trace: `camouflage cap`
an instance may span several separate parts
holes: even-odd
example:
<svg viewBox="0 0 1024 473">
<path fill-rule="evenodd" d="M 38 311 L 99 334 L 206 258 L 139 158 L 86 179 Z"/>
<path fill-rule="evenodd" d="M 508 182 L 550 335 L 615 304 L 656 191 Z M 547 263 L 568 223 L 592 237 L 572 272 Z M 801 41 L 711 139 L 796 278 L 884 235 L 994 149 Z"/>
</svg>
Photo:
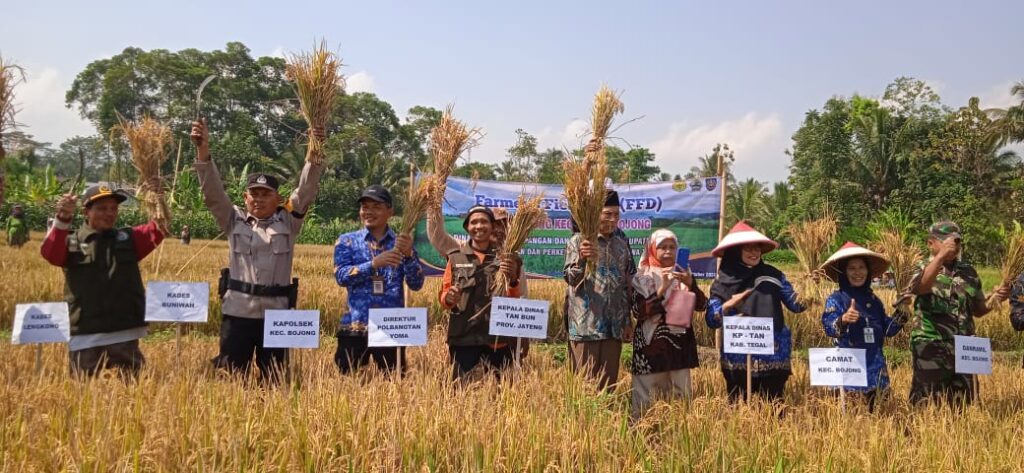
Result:
<svg viewBox="0 0 1024 473">
<path fill-rule="evenodd" d="M 934 223 L 929 230 L 929 236 L 938 240 L 943 241 L 951 237 L 957 239 L 962 239 L 961 228 L 954 222 L 948 220 L 944 220 Z"/>
</svg>

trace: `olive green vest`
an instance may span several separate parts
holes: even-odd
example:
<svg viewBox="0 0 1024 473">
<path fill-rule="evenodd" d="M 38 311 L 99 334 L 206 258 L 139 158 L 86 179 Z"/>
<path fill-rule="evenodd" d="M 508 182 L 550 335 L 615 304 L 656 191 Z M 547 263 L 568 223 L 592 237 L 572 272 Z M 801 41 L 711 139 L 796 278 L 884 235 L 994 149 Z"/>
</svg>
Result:
<svg viewBox="0 0 1024 473">
<path fill-rule="evenodd" d="M 86 226 L 67 237 L 68 255 L 64 269 L 65 277 L 65 297 L 69 305 L 71 329 L 72 335 L 112 332 L 144 326 L 145 304 L 145 293 L 130 227 L 100 233 Z"/>
<path fill-rule="evenodd" d="M 499 267 L 493 248 L 488 251 L 482 264 L 468 243 L 448 253 L 448 257 L 452 270 L 452 287 L 460 287 L 462 291 L 460 300 L 450 311 L 448 335 L 448 344 L 454 346 L 490 345 L 496 343 L 509 343 L 509 338 L 489 335 L 490 306 L 492 298 L 491 286 Z"/>
</svg>

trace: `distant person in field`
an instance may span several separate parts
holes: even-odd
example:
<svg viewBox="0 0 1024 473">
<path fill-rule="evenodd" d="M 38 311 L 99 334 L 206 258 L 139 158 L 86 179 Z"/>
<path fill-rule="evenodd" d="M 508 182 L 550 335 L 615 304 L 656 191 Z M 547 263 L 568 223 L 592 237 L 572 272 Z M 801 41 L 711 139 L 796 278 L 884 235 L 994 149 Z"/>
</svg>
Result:
<svg viewBox="0 0 1024 473">
<path fill-rule="evenodd" d="M 718 274 L 711 287 L 708 309 L 705 315 L 708 326 L 713 329 L 723 328 L 723 316 L 741 316 L 773 319 L 775 353 L 769 355 L 752 355 L 752 392 L 771 401 L 782 401 L 786 383 L 791 373 L 792 334 L 785 322 L 783 307 L 794 313 L 803 312 L 806 308 L 797 302 L 797 293 L 781 271 L 763 261 L 763 255 L 778 248 L 778 244 L 742 221 L 735 225 L 711 253 L 721 259 Z M 724 353 L 724 343 L 720 361 L 730 401 L 735 402 L 747 396 L 746 364 L 747 355 Z"/>
<path fill-rule="evenodd" d="M 13 206 L 7 222 L 7 236 L 9 246 L 19 248 L 25 244 L 29 238 L 29 229 L 26 220 L 24 210 L 21 204 L 17 204 Z"/>
<path fill-rule="evenodd" d="M 656 398 L 688 398 L 692 395 L 690 370 L 698 366 L 697 342 L 691 324 L 693 312 L 706 310 L 707 298 L 697 285 L 690 271 L 677 265 L 678 238 L 670 229 L 660 229 L 653 232 L 649 238 L 636 275 L 633 279 L 633 311 L 638 322 L 633 338 L 632 377 L 632 419 L 639 418 Z"/>
<path fill-rule="evenodd" d="M 68 347 L 71 373 L 75 375 L 95 375 L 105 367 L 117 368 L 123 375 L 136 376 L 146 361 L 139 347 L 139 340 L 147 334 L 145 318 L 145 292 L 138 263 L 159 245 L 164 237 L 155 221 L 132 228 L 116 228 L 120 203 L 127 199 L 127 194 L 104 185 L 89 186 L 83 193 L 84 225 L 76 231 L 69 231 L 79 199 L 70 192 L 59 200 L 54 224 L 48 232 L 41 246 L 42 256 L 50 263 L 63 269 L 65 277 L 65 296 L 70 309 L 71 339 Z"/>
<path fill-rule="evenodd" d="M 405 308 L 404 283 L 413 291 L 419 291 L 424 283 L 423 269 L 409 235 L 397 234 L 387 223 L 394 213 L 392 195 L 381 185 L 371 185 L 364 189 L 358 200 L 359 215 L 363 229 L 340 235 L 336 243 L 334 253 L 334 274 L 337 283 L 348 290 L 348 310 L 342 315 L 337 335 L 338 343 L 334 361 L 342 374 L 348 373 L 372 361 L 381 370 L 394 370 L 398 363 L 398 356 L 402 357 L 402 371 L 407 367 L 404 348 L 384 347 L 368 347 L 367 326 L 370 308 Z"/>
<path fill-rule="evenodd" d="M 222 270 L 219 292 L 222 299 L 222 317 L 219 354 L 212 361 L 215 366 L 233 373 L 248 374 L 254 357 L 262 380 L 278 381 L 287 364 L 288 350 L 283 348 L 264 348 L 264 311 L 294 308 L 297 300 L 297 283 L 291 276 L 295 245 L 304 221 L 305 214 L 317 195 L 323 166 L 307 161 L 300 175 L 298 185 L 289 198 L 285 199 L 279 194 L 279 182 L 276 177 L 262 173 L 254 173 L 247 176 L 243 207 L 234 205 L 225 190 L 220 174 L 209 152 L 210 136 L 205 119 L 192 123 L 191 138 L 197 149 L 195 167 L 206 204 L 228 241 L 229 268 Z M 322 137 L 322 129 L 313 132 Z"/>
<path fill-rule="evenodd" d="M 1013 284 L 1010 299 L 1011 312 L 1010 317 L 1013 328 L 1018 331 L 1024 331 L 1024 273 L 1022 273 Z"/>
<path fill-rule="evenodd" d="M 889 387 L 890 381 L 883 349 L 885 338 L 896 336 L 907 321 L 907 314 L 898 312 L 891 318 L 886 313 L 885 306 L 872 290 L 870 280 L 887 272 L 889 261 L 882 255 L 848 241 L 821 266 L 826 278 L 838 284 L 839 288 L 827 298 L 821 320 L 826 335 L 834 339 L 837 347 L 844 348 L 864 349 L 866 354 L 867 372 L 867 387 L 847 387 L 844 389 L 865 393 L 870 410 L 874 407 L 876 398 Z"/>
<path fill-rule="evenodd" d="M 180 240 L 183 245 L 189 245 L 191 241 L 191 233 L 189 225 L 184 225 L 180 233 Z"/>
<path fill-rule="evenodd" d="M 974 376 L 955 373 L 955 354 L 954 335 L 975 335 L 974 318 L 983 316 L 992 310 L 987 306 L 980 279 L 974 267 L 961 259 L 962 239 L 960 227 L 951 221 L 939 221 L 929 228 L 928 246 L 931 254 L 930 261 L 922 263 L 911 281 L 909 291 L 916 296 L 914 303 L 915 325 L 910 335 L 910 345 L 913 362 L 913 375 L 909 401 L 917 403 L 927 400 L 944 400 L 950 404 L 971 403 L 974 399 Z M 1006 300 L 1010 293 L 1009 288 L 1001 285 L 996 288 L 994 295 L 998 301 Z"/>
<path fill-rule="evenodd" d="M 636 269 L 628 240 L 615 235 L 620 217 L 619 195 L 616 191 L 608 190 L 600 216 L 599 233 L 595 241 L 584 240 L 582 234 L 576 233 L 570 237 L 565 251 L 564 278 L 568 285 L 567 317 L 570 361 L 574 370 L 583 370 L 596 379 L 600 389 L 608 389 L 618 380 L 622 343 L 631 341 L 633 332 L 631 317 L 631 285 Z M 592 272 L 586 270 L 588 260 L 594 263 Z"/>
<path fill-rule="evenodd" d="M 492 299 L 492 284 L 498 271 L 504 272 L 509 281 L 508 297 L 519 297 L 520 259 L 498 260 L 493 234 L 496 221 L 492 210 L 484 206 L 473 206 L 468 212 L 462 225 L 470 237 L 468 242 L 449 252 L 440 293 L 440 302 L 444 310 L 449 311 L 449 323 L 447 341 L 449 348 L 449 358 L 453 366 L 454 379 L 462 379 L 478 367 L 494 370 L 498 373 L 508 367 L 514 360 L 514 339 L 489 335 L 490 306 Z"/>
<path fill-rule="evenodd" d="M 449 252 L 456 250 L 461 246 L 460 242 L 448 233 L 445 227 L 445 220 L 440 208 L 432 208 L 427 210 L 427 236 L 432 247 L 441 255 L 446 257 Z M 493 241 L 499 250 L 504 244 L 507 229 L 511 216 L 505 208 L 491 208 L 496 220 L 493 232 Z M 524 298 L 528 298 L 528 280 L 523 273 L 523 265 L 519 265 L 519 295 Z M 529 338 L 523 338 L 520 343 L 521 353 L 518 355 L 523 359 L 529 351 Z"/>
</svg>

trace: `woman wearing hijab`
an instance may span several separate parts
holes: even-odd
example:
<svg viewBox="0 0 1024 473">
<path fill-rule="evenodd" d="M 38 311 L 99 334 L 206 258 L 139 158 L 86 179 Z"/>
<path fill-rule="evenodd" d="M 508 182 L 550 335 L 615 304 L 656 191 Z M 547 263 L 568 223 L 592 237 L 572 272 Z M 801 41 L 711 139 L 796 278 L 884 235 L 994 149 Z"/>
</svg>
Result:
<svg viewBox="0 0 1024 473">
<path fill-rule="evenodd" d="M 705 319 L 711 329 L 722 328 L 723 316 L 746 316 L 774 319 L 774 353 L 770 355 L 752 355 L 752 392 L 773 401 L 782 399 L 786 382 L 791 373 L 791 333 L 783 317 L 783 306 L 793 313 L 803 312 L 806 308 L 797 302 L 796 292 L 780 270 L 763 262 L 762 255 L 777 248 L 778 244 L 741 221 L 735 225 L 711 253 L 721 259 L 718 275 L 712 286 Z M 726 353 L 720 353 L 721 367 L 726 383 L 730 401 L 735 402 L 747 392 L 746 369 L 747 355 Z"/>
<path fill-rule="evenodd" d="M 636 419 L 651 405 L 653 397 L 690 397 L 691 391 L 690 369 L 698 367 L 697 343 L 688 317 L 694 311 L 705 311 L 707 303 L 707 297 L 696 285 L 691 273 L 677 265 L 678 238 L 669 229 L 658 229 L 650 236 L 637 273 L 633 279 L 633 311 L 638 325 L 633 338 L 632 375 L 632 418 Z M 674 315 L 668 317 L 670 310 Z"/>
<path fill-rule="evenodd" d="M 867 366 L 867 387 L 850 387 L 846 389 L 865 393 L 871 410 L 874 406 L 874 401 L 879 392 L 888 389 L 889 379 L 883 349 L 884 338 L 894 336 L 900 331 L 905 320 L 903 316 L 892 318 L 886 315 L 884 305 L 871 289 L 871 280 L 885 273 L 889 267 L 889 261 L 883 256 L 848 241 L 844 246 L 829 258 L 821 267 L 827 278 L 838 283 L 839 288 L 828 297 L 822 317 L 822 324 L 827 335 L 835 339 L 837 347 L 865 349 Z"/>
</svg>

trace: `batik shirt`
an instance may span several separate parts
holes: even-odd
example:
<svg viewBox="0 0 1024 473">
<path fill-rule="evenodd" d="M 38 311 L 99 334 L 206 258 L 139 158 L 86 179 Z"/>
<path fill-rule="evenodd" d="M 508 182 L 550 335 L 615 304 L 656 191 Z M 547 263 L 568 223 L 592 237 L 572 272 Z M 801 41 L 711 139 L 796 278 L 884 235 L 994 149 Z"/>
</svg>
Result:
<svg viewBox="0 0 1024 473">
<path fill-rule="evenodd" d="M 1011 322 L 1015 330 L 1024 331 L 1024 274 L 1021 274 L 1014 283 L 1011 290 L 1010 302 L 1011 308 Z"/>
<path fill-rule="evenodd" d="M 577 233 L 570 238 L 565 253 L 564 278 L 568 284 L 567 320 L 569 341 L 595 341 L 609 339 L 621 340 L 625 326 L 629 320 L 632 301 L 630 295 L 631 282 L 636 272 L 636 266 L 628 241 L 624 238 L 615 234 L 610 237 L 598 236 L 596 244 L 596 270 L 586 275 L 586 261 L 580 258 L 581 235 Z"/>
<path fill-rule="evenodd" d="M 841 291 L 835 291 L 827 298 L 822 318 L 822 325 L 827 336 L 834 338 L 837 347 L 844 348 L 865 349 L 868 376 L 867 381 L 868 387 L 846 387 L 850 390 L 867 391 L 877 389 L 886 389 L 889 385 L 889 376 L 883 350 L 884 338 L 895 336 L 902 328 L 903 319 L 886 316 L 884 305 L 877 296 L 871 295 L 871 300 L 866 303 L 857 303 L 856 307 L 861 316 L 857 322 L 849 325 L 841 323 L 841 318 L 851 305 L 851 296 Z"/>
<path fill-rule="evenodd" d="M 414 291 L 421 289 L 424 282 L 424 276 L 419 258 L 414 249 L 411 256 L 405 257 L 397 267 L 372 268 L 372 259 L 385 251 L 393 250 L 396 238 L 390 227 L 381 241 L 377 242 L 366 228 L 357 231 L 340 235 L 335 246 L 334 258 L 335 268 L 334 272 L 337 283 L 348 290 L 348 310 L 341 318 L 341 328 L 357 331 L 364 330 L 368 320 L 369 308 L 397 308 L 404 307 L 404 294 L 403 281 Z M 373 277 L 383 277 L 384 293 L 379 295 L 373 295 Z"/>
</svg>

